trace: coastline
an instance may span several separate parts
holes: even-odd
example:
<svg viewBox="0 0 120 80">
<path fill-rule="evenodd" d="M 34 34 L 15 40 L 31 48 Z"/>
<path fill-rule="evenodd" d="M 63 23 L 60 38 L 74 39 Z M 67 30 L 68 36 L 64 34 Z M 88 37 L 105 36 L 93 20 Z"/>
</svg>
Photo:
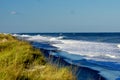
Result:
<svg viewBox="0 0 120 80">
<path fill-rule="evenodd" d="M 107 80 L 99 74 L 98 73 L 100 72 L 86 67 L 74 65 L 75 64 L 71 64 L 66 61 L 61 57 L 60 56 L 50 55 L 51 50 L 52 51 L 56 51 L 53 49 L 49 50 L 41 48 L 38 48 L 39 45 L 35 46 L 35 44 L 33 47 L 40 49 L 45 57 L 49 60 L 46 60 L 50 63 L 59 67 L 66 67 L 66 66 L 71 68 L 73 75 L 75 75 L 77 79 L 78 80 Z M 32 43 L 34 42 L 30 42 L 32 44 L 30 45 L 34 45 Z"/>
<path fill-rule="evenodd" d="M 30 41 L 25 38 L 29 37 L 27 35 L 23 35 L 23 37 L 17 37 L 21 40 L 24 40 L 30 43 L 33 47 L 41 50 L 43 54 L 48 60 L 48 62 L 53 64 L 54 65 L 61 66 L 59 67 L 63 66 L 61 67 L 69 66 L 73 68 L 71 69 L 73 73 L 77 78 L 77 80 L 106 80 L 104 77 L 99 74 L 98 75 L 99 71 L 95 70 L 92 69 L 87 67 L 75 65 L 76 64 L 71 64 L 64 60 L 64 57 L 56 56 L 50 54 L 53 50 L 53 52 L 57 52 L 58 48 L 53 46 L 49 45 L 49 43 L 45 43 L 41 42 Z"/>
</svg>

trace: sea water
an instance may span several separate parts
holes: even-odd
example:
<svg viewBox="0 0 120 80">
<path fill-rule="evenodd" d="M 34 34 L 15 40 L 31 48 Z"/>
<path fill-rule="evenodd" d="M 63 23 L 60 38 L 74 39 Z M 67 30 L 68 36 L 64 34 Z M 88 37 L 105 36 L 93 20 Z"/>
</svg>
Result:
<svg viewBox="0 0 120 80">
<path fill-rule="evenodd" d="M 56 50 L 56 49 L 60 51 L 58 52 L 51 52 L 51 55 L 60 56 L 64 58 L 64 60 L 71 64 L 77 65 L 80 66 L 87 67 L 91 69 L 99 71 L 99 74 L 106 78 L 108 80 L 120 80 L 120 33 L 21 33 L 17 34 L 12 34 L 15 36 L 21 39 L 23 39 L 29 41 L 37 42 L 43 45 L 37 47 L 42 48 L 49 50 Z"/>
</svg>

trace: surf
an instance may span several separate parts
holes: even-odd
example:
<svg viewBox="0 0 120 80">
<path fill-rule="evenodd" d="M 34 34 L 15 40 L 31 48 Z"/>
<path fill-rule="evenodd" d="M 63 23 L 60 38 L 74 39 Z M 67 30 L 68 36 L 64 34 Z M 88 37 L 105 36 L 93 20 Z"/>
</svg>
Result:
<svg viewBox="0 0 120 80">
<path fill-rule="evenodd" d="M 22 34 L 24 35 L 14 35 L 16 36 L 20 38 L 20 37 L 26 39 L 24 40 L 30 41 L 46 43 L 52 46 L 56 47 L 61 51 L 59 52 L 52 52 L 51 55 L 60 56 L 66 59 L 63 59 L 69 63 L 74 64 L 79 66 L 81 65 L 85 67 L 91 68 L 91 69 L 99 71 L 99 74 L 103 76 L 107 79 L 110 80 L 114 80 L 118 78 L 119 78 L 120 74 L 120 45 L 119 45 L 116 43 L 99 42 L 97 41 L 88 41 L 88 39 L 86 40 L 80 40 L 64 39 L 66 35 L 63 34 L 59 36 L 45 36 L 38 34 L 40 35 L 26 35 Z M 107 39 L 107 37 L 104 38 Z M 111 77 L 108 76 L 112 75 L 111 76 Z M 109 36 L 108 38 L 110 38 Z M 43 45 L 42 47 L 44 47 Z M 48 49 L 47 47 L 46 49 Z"/>
</svg>

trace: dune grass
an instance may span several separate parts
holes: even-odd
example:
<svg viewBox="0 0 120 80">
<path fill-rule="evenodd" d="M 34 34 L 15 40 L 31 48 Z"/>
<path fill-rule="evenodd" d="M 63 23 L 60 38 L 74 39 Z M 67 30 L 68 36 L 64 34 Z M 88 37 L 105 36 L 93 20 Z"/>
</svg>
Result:
<svg viewBox="0 0 120 80">
<path fill-rule="evenodd" d="M 0 79 L 3 80 L 75 80 L 75 78 L 71 72 L 70 72 L 68 68 L 59 68 L 50 64 L 47 63 L 44 57 L 41 53 L 39 49 L 36 49 L 31 46 L 28 42 L 22 41 L 17 40 L 16 38 L 8 34 L 0 34 Z"/>
</svg>

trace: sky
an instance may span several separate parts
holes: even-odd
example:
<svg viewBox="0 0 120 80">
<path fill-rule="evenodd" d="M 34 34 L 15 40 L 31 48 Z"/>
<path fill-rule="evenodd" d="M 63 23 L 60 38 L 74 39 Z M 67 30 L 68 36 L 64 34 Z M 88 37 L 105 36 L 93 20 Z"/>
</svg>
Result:
<svg viewBox="0 0 120 80">
<path fill-rule="evenodd" d="M 12 33 L 25 32 L 120 32 L 120 0 L 0 0 L 0 32 L 8 32 Z"/>
</svg>

